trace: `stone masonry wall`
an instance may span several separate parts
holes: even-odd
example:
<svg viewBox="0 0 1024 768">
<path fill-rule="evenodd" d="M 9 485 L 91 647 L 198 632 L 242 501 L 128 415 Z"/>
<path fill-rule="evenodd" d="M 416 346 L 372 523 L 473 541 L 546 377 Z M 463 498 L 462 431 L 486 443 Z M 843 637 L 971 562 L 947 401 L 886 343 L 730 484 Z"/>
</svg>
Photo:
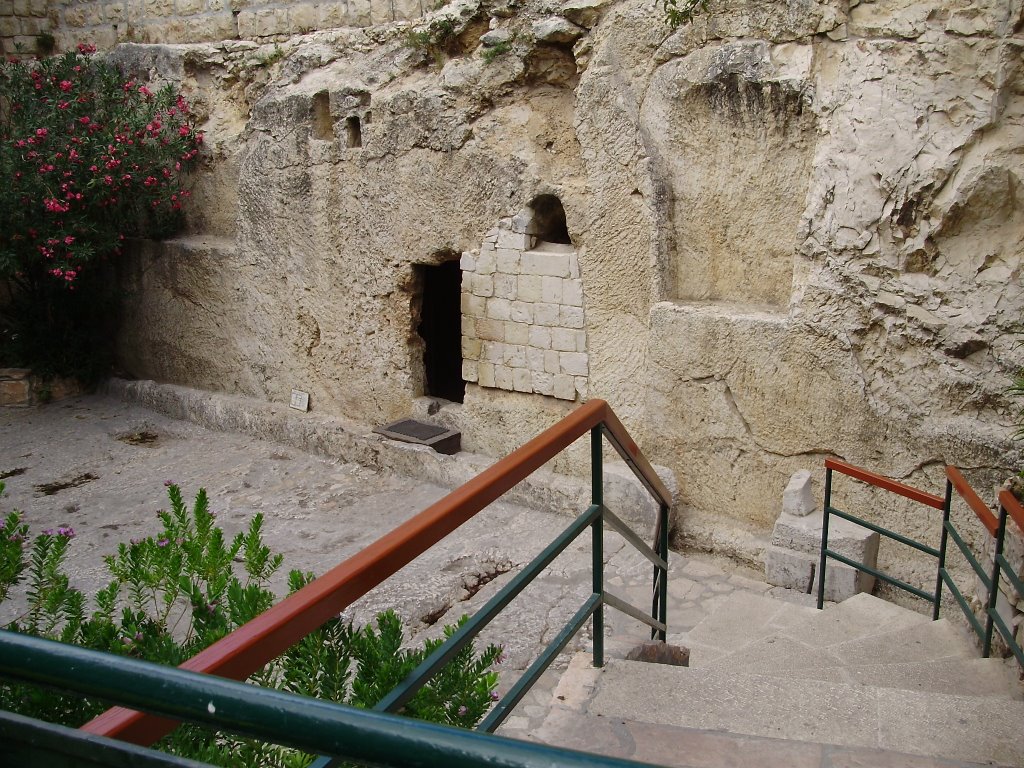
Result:
<svg viewBox="0 0 1024 768">
<path fill-rule="evenodd" d="M 462 255 L 463 378 L 480 386 L 528 393 L 532 392 L 570 401 L 587 397 L 588 362 L 583 303 L 583 285 L 580 277 L 578 256 L 572 246 L 538 241 L 528 233 L 525 214 L 506 220 L 487 234 L 479 252 Z"/>
<path fill-rule="evenodd" d="M 0 43 L 5 54 L 37 52 L 36 36 L 44 32 L 55 36 L 58 50 L 68 50 L 80 42 L 94 43 L 101 49 L 125 42 L 160 43 L 192 43 L 235 39 L 272 40 L 317 30 L 344 27 L 365 27 L 400 20 L 412 20 L 424 15 L 424 0 L 322 0 L 318 2 L 298 2 L 255 0 L 88 0 L 14 0 L 7 13 L 0 11 Z"/>
</svg>

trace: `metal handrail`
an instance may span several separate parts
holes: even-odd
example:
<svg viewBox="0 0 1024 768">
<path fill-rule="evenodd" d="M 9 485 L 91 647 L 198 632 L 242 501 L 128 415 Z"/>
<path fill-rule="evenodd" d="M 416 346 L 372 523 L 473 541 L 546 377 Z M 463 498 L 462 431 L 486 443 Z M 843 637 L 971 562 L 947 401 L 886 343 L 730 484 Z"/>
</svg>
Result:
<svg viewBox="0 0 1024 768">
<path fill-rule="evenodd" d="M 481 511 L 588 431 L 592 434 L 592 461 L 594 465 L 593 504 L 604 510 L 601 474 L 601 436 L 606 437 L 659 504 L 655 551 L 662 563 L 655 566 L 652 611 L 656 624 L 652 632 L 664 639 L 667 596 L 668 513 L 672 496 L 607 403 L 594 399 L 568 415 L 564 419 L 451 493 L 311 583 L 182 664 L 180 669 L 243 680 L 321 625 Z M 83 731 L 142 744 L 150 744 L 177 727 L 175 721 L 115 706 L 83 726 Z M 593 608 L 595 665 L 603 661 L 603 609 L 605 594 L 600 566 L 594 566 L 594 594 L 600 596 Z M 595 564 L 602 563 L 603 514 L 591 523 Z"/>
<path fill-rule="evenodd" d="M 542 768 L 556 765 L 566 768 L 637 768 L 646 764 L 496 736 L 348 706 L 270 689 L 259 689 L 243 683 L 12 632 L 0 631 L 0 676 L 22 682 L 75 691 L 83 695 L 120 702 L 160 715 L 307 751 L 337 753 L 362 763 L 389 768 L 404 768 L 411 764 L 427 768 L 475 768 L 484 765 L 500 768 Z M 80 751 L 71 756 L 84 764 L 96 743 L 86 733 L 71 731 L 79 735 Z M 28 718 L 20 718 L 19 736 L 47 725 Z M 139 764 L 123 758 L 124 752 L 139 758 L 138 748 L 117 741 L 127 748 L 113 765 Z M 198 763 L 167 757 L 170 764 L 196 767 Z"/>
<path fill-rule="evenodd" d="M 823 609 L 827 561 L 832 559 L 867 573 L 933 603 L 933 619 L 938 617 L 938 591 L 930 593 L 866 564 L 847 557 L 827 547 L 830 515 L 835 515 L 940 560 L 940 568 L 944 557 L 944 549 L 937 550 L 923 543 L 833 507 L 831 501 L 833 472 L 835 471 L 884 490 L 936 509 L 943 510 L 946 503 L 941 497 L 829 456 L 825 461 L 826 474 L 822 532 L 818 571 L 817 608 Z"/>
</svg>

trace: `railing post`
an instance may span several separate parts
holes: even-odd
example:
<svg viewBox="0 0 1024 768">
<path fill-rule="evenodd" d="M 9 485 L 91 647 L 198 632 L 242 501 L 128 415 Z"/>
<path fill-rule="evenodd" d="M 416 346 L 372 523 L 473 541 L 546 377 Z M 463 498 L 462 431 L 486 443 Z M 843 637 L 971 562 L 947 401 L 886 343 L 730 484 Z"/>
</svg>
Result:
<svg viewBox="0 0 1024 768">
<path fill-rule="evenodd" d="M 941 606 L 941 594 L 943 583 L 943 573 L 945 566 L 948 536 L 948 529 L 951 510 L 953 487 L 952 481 L 947 479 L 943 511 L 942 528 L 940 542 L 937 573 L 935 593 L 932 614 L 933 621 L 939 618 Z"/>
<path fill-rule="evenodd" d="M 592 524 L 592 559 L 593 593 L 601 596 L 601 601 L 593 615 L 593 666 L 597 668 L 603 667 L 604 655 L 604 625 L 603 600 L 604 596 L 603 577 L 603 468 L 602 451 L 603 427 L 599 425 L 591 429 L 592 491 L 592 504 L 598 507 L 602 510 Z"/>
<path fill-rule="evenodd" d="M 995 547 L 988 599 L 986 609 L 985 631 L 983 641 L 983 658 L 990 657 L 993 628 L 999 588 L 999 582 L 1001 565 L 1000 561 L 1003 551 L 1007 517 L 1006 508 L 1000 503 L 999 523 L 995 540 Z"/>
<path fill-rule="evenodd" d="M 668 505 L 662 504 L 659 508 L 659 555 L 664 559 L 666 566 L 664 570 L 656 565 L 656 570 L 660 571 L 659 598 L 659 610 L 658 619 L 665 625 L 666 629 L 657 631 L 662 642 L 667 642 L 667 601 L 668 577 L 669 549 L 668 538 L 668 514 L 669 510 Z"/>
<path fill-rule="evenodd" d="M 826 565 L 827 558 L 826 553 L 828 541 L 828 534 L 831 500 L 832 468 L 826 468 L 823 515 L 821 541 L 818 575 L 817 606 L 819 610 L 823 609 Z"/>
</svg>

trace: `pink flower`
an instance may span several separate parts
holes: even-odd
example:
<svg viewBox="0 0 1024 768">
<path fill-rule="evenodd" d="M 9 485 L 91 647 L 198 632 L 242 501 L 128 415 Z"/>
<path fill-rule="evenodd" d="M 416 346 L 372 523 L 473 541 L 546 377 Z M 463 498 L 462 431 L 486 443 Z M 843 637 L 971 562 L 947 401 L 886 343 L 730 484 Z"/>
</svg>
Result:
<svg viewBox="0 0 1024 768">
<path fill-rule="evenodd" d="M 139 86 L 138 91 L 141 94 L 146 97 L 151 97 L 152 93 L 147 87 L 143 85 L 144 86 Z"/>
<path fill-rule="evenodd" d="M 72 81 L 64 80 L 60 82 L 59 87 L 61 91 L 67 92 L 71 90 L 73 86 L 71 82 Z"/>
<path fill-rule="evenodd" d="M 64 238 L 64 244 L 68 246 L 72 245 L 75 241 L 75 237 L 69 235 Z"/>
<path fill-rule="evenodd" d="M 35 132 L 36 137 L 45 138 L 48 134 L 48 130 L 45 128 L 38 128 Z"/>
<path fill-rule="evenodd" d="M 83 116 L 78 119 L 78 122 L 84 125 L 85 125 L 89 124 L 91 120 L 89 116 Z"/>
</svg>

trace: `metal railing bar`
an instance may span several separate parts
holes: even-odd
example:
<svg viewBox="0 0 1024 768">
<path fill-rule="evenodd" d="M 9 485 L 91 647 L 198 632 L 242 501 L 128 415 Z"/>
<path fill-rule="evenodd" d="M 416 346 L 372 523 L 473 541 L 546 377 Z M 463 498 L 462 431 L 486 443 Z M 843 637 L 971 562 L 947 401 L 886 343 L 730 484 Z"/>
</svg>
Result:
<svg viewBox="0 0 1024 768">
<path fill-rule="evenodd" d="M 667 563 L 649 546 L 625 522 L 606 507 L 603 507 L 603 516 L 606 523 L 621 535 L 652 563 L 659 568 L 667 568 Z"/>
<path fill-rule="evenodd" d="M 1000 568 L 1000 577 L 1005 578 L 1019 595 L 1024 595 L 1024 582 L 1015 573 L 1013 567 L 1004 555 L 1000 553 L 998 557 Z"/>
<path fill-rule="evenodd" d="M 946 474 L 959 496 L 963 499 L 992 536 L 996 536 L 998 528 L 998 520 L 988 506 L 984 503 L 957 468 L 951 465 L 947 465 Z"/>
<path fill-rule="evenodd" d="M 603 423 L 604 434 L 620 456 L 650 493 L 662 504 L 670 507 L 672 503 L 671 494 L 651 465 L 610 407 L 605 404 L 607 411 Z"/>
<path fill-rule="evenodd" d="M 990 574 L 986 573 L 970 548 L 963 539 L 953 525 L 951 521 L 946 521 L 944 524 L 948 533 L 962 553 L 964 557 L 972 567 L 986 589 L 991 589 L 991 581 Z"/>
<path fill-rule="evenodd" d="M 978 635 L 979 639 L 983 639 L 986 633 L 984 627 L 971 610 L 968 602 L 953 580 L 947 569 L 941 568 L 940 574 L 944 582 L 949 589 L 975 633 Z"/>
<path fill-rule="evenodd" d="M 602 508 L 592 504 L 589 509 L 578 517 L 538 555 L 514 577 L 460 628 L 382 699 L 375 705 L 374 710 L 393 712 L 400 708 L 464 647 L 519 594 L 560 554 L 599 517 Z"/>
<path fill-rule="evenodd" d="M 830 457 L 825 460 L 825 468 L 834 470 L 877 487 L 897 494 L 939 510 L 943 509 L 944 502 L 941 497 L 921 490 L 835 458 Z"/>
<path fill-rule="evenodd" d="M 654 571 L 655 577 L 660 582 L 658 588 L 654 591 L 658 601 L 656 614 L 652 610 L 652 615 L 656 615 L 662 623 L 666 625 L 666 629 L 658 631 L 658 637 L 663 642 L 667 642 L 667 614 L 668 592 L 668 567 L 661 569 L 655 566 Z M 663 503 L 659 509 L 656 539 L 658 543 L 658 550 L 667 563 L 669 559 L 669 507 Z M 652 639 L 654 639 L 654 633 L 652 629 Z"/>
<path fill-rule="evenodd" d="M 1024 667 L 1024 649 L 1015 641 L 1013 632 L 1005 623 L 1003 619 L 994 608 L 988 612 L 1003 639 L 1022 667 Z"/>
<path fill-rule="evenodd" d="M 627 602 L 610 593 L 606 590 L 604 594 L 604 603 L 609 606 L 644 623 L 649 626 L 659 631 L 666 631 L 667 627 L 664 623 L 648 615 L 643 611 L 633 606 Z"/>
<path fill-rule="evenodd" d="M 190 722 L 312 752 L 342 756 L 353 761 L 389 768 L 406 768 L 411 754 L 420 768 L 478 768 L 483 765 L 505 768 L 538 768 L 556 765 L 568 768 L 637 768 L 641 763 L 516 740 L 328 702 L 221 678 L 0 630 L 0 676 L 114 701 L 180 721 Z"/>
<path fill-rule="evenodd" d="M 642 472 L 665 504 L 671 502 L 666 489 L 605 401 L 595 399 L 581 406 L 547 430 L 426 509 L 276 605 L 183 663 L 180 668 L 243 680 L 427 550 L 593 428 L 605 424 L 616 445 L 632 457 L 634 470 Z M 84 731 L 144 744 L 151 743 L 171 731 L 176 724 L 120 708 L 113 708 L 81 727 Z"/>
<path fill-rule="evenodd" d="M 1009 489 L 1003 488 L 998 495 L 999 502 L 1016 524 L 1024 534 L 1024 506 L 1013 494 Z"/>
<path fill-rule="evenodd" d="M 523 674 L 520 678 L 477 727 L 477 731 L 492 733 L 507 718 L 536 681 L 557 657 L 571 639 L 602 604 L 601 595 L 592 594 L 560 632 Z"/>
<path fill-rule="evenodd" d="M 934 602 L 934 595 L 923 590 L 882 572 L 865 564 L 852 560 L 829 549 L 825 549 L 824 554 L 828 557 L 872 575 L 930 602 Z"/>
<path fill-rule="evenodd" d="M 879 534 L 937 558 L 939 557 L 939 550 L 921 543 L 895 532 L 848 513 L 842 511 L 833 507 L 829 507 L 829 514 L 835 515 L 855 524 L 860 525 Z"/>
</svg>

